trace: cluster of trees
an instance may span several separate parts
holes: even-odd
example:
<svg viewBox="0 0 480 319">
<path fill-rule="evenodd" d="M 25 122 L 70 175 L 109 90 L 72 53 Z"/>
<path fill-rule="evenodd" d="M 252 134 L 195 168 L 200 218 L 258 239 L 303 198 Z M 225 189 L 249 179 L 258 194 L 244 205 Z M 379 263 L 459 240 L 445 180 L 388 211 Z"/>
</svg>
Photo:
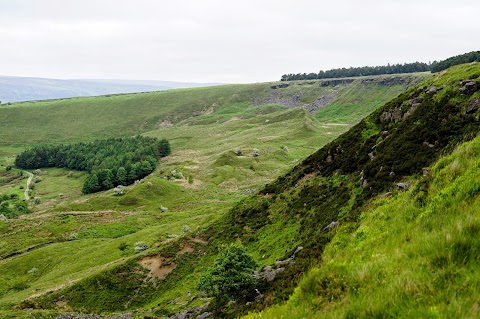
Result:
<svg viewBox="0 0 480 319">
<path fill-rule="evenodd" d="M 412 73 L 417 72 L 427 72 L 425 71 L 438 72 L 455 65 L 473 62 L 480 62 L 480 51 L 474 51 L 469 53 L 464 54 L 449 58 L 439 62 L 435 61 L 431 63 L 423 63 L 421 62 L 398 64 L 383 66 L 376 66 L 354 67 L 333 69 L 316 73 L 308 73 L 286 74 L 281 77 L 281 81 L 302 80 L 310 80 L 332 78 L 337 78 L 363 76 L 367 76 L 389 74 Z"/>
<path fill-rule="evenodd" d="M 127 185 L 151 173 L 157 166 L 158 158 L 168 156 L 171 151 L 169 143 L 166 139 L 160 140 L 153 138 L 137 136 L 131 137 L 113 138 L 86 143 L 79 143 L 67 145 L 49 146 L 40 146 L 26 150 L 16 157 L 15 164 L 18 168 L 31 169 L 50 167 L 57 167 L 90 172 L 82 190 L 85 193 L 91 193 L 112 188 L 117 185 Z"/>
<path fill-rule="evenodd" d="M 431 72 L 439 72 L 455 65 L 474 62 L 480 62 L 480 51 L 474 51 L 468 53 L 448 58 L 448 59 L 432 64 L 431 68 Z"/>
<path fill-rule="evenodd" d="M 423 72 L 430 70 L 430 65 L 425 63 L 416 62 L 414 63 L 410 63 L 381 66 L 374 66 L 356 67 L 333 69 L 325 71 L 321 71 L 318 73 L 312 73 L 286 74 L 281 77 L 281 81 L 300 80 L 308 80 L 332 78 L 354 77 L 359 76 L 366 76 L 388 74 Z"/>
</svg>

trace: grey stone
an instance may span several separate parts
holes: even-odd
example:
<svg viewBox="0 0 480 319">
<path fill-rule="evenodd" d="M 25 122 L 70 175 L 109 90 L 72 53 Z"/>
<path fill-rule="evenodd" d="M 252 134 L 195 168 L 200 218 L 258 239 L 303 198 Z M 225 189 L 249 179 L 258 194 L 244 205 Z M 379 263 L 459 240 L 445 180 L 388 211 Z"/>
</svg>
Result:
<svg viewBox="0 0 480 319">
<path fill-rule="evenodd" d="M 479 100 L 478 98 L 471 100 L 467 107 L 466 112 L 466 114 L 472 114 L 476 112 L 480 107 Z"/>
</svg>

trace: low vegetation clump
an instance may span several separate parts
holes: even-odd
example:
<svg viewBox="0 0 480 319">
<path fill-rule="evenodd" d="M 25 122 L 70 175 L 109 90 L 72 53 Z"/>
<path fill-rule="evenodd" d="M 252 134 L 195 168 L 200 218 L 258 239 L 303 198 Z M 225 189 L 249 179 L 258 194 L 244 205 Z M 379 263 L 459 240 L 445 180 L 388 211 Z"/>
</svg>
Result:
<svg viewBox="0 0 480 319">
<path fill-rule="evenodd" d="M 99 140 L 89 143 L 77 143 L 68 145 L 50 146 L 40 146 L 26 150 L 16 157 L 15 166 L 25 169 L 35 169 L 47 167 L 56 167 L 89 172 L 90 176 L 86 180 L 82 189 L 83 193 L 92 193 L 113 188 L 116 185 L 127 185 L 151 173 L 157 166 L 158 158 L 170 155 L 170 146 L 168 141 L 164 139 L 160 140 L 153 138 L 139 136 L 128 138 L 112 138 L 104 140 Z"/>
<path fill-rule="evenodd" d="M 18 194 L 9 194 L 11 195 L 4 194 L 0 194 L 0 214 L 7 218 L 13 218 L 22 215 L 27 214 L 31 212 L 26 202 L 20 200 Z"/>
</svg>

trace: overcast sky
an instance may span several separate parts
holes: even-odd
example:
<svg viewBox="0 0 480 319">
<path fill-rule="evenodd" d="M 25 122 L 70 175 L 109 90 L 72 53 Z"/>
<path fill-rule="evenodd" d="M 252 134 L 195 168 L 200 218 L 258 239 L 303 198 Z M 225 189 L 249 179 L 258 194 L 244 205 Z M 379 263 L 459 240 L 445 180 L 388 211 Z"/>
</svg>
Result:
<svg viewBox="0 0 480 319">
<path fill-rule="evenodd" d="M 132 79 L 240 83 L 278 80 L 284 73 L 315 72 L 332 68 L 421 61 L 426 62 L 480 49 L 480 1 L 476 0 L 401 0 L 397 1 L 351 0 L 330 1 L 310 0 L 244 0 L 240 1 L 202 0 L 165 1 L 151 0 L 0 0 L 0 75 L 69 78 Z"/>
</svg>

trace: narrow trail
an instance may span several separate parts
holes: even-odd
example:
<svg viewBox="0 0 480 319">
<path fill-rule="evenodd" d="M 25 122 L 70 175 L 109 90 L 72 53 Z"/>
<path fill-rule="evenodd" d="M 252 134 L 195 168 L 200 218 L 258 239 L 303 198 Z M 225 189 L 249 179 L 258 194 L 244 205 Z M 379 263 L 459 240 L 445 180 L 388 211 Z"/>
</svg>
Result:
<svg viewBox="0 0 480 319">
<path fill-rule="evenodd" d="M 29 175 L 27 182 L 27 184 L 26 188 L 24 192 L 25 201 L 28 201 L 30 198 L 28 192 L 29 194 L 30 186 L 31 182 L 34 176 L 33 174 L 27 171 L 22 171 Z"/>
</svg>

